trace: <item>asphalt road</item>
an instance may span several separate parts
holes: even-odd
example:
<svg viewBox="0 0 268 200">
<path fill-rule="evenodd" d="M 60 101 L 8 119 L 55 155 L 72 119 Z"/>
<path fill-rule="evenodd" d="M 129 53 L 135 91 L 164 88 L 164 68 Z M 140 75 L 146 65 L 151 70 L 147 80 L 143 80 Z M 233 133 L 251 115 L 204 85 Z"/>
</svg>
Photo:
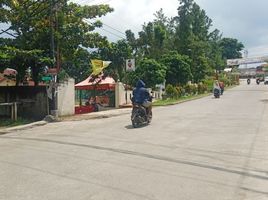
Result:
<svg viewBox="0 0 268 200">
<path fill-rule="evenodd" d="M 215 99 L 211 96 L 196 100 L 172 106 L 155 108 L 153 120 L 151 125 L 136 129 L 131 128 L 130 113 L 110 118 L 67 122 L 53 123 L 40 127 L 14 132 L 0 136 L 0 200 L 129 200 L 251 200 L 268 200 L 268 194 L 268 86 L 255 84 L 247 85 L 242 81 L 241 85 L 225 92 L 221 99 Z"/>
</svg>

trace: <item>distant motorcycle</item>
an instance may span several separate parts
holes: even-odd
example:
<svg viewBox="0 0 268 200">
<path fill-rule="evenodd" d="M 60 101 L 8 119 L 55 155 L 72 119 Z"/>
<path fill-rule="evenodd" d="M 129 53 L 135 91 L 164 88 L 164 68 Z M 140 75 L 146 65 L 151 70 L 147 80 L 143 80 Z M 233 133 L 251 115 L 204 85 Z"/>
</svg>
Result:
<svg viewBox="0 0 268 200">
<path fill-rule="evenodd" d="M 251 81 L 249 80 L 251 79 L 247 79 L 247 84 L 249 85 Z"/>
<path fill-rule="evenodd" d="M 215 88 L 214 87 L 213 93 L 215 98 L 220 98 L 221 91 L 219 90 L 221 89 Z"/>
<path fill-rule="evenodd" d="M 257 78 L 256 81 L 256 82 L 259 86 L 260 82 L 260 79 Z"/>
</svg>

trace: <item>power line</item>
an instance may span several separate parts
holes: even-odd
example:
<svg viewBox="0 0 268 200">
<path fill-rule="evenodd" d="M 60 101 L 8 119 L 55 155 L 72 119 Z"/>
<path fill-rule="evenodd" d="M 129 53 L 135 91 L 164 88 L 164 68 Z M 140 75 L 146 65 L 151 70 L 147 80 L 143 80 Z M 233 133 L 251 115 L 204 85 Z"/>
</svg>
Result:
<svg viewBox="0 0 268 200">
<path fill-rule="evenodd" d="M 102 24 L 118 32 L 119 33 L 124 35 L 125 37 L 125 33 L 121 32 L 121 31 L 110 26 L 104 23 Z"/>
<path fill-rule="evenodd" d="M 117 38 L 126 39 L 114 33 L 103 28 L 99 28 L 113 35 L 119 37 Z"/>
<path fill-rule="evenodd" d="M 99 5 L 103 4 L 107 4 L 109 2 L 113 0 L 106 0 L 108 1 L 104 1 L 98 4 Z"/>
<path fill-rule="evenodd" d="M 106 26 L 111 29 L 117 32 L 118 33 L 119 33 L 125 36 L 125 33 L 111 26 L 104 23 L 101 23 L 105 26 Z M 123 37 L 111 32 L 111 31 L 108 30 L 103 28 L 99 28 L 101 29 L 120 38 L 124 39 Z M 90 3 L 95 1 L 97 0 L 88 0 L 90 1 L 86 0 L 81 0 L 83 1 L 79 1 L 79 3 L 85 2 Z M 109 2 L 113 0 L 106 0 L 108 1 L 104 1 L 97 4 L 98 5 L 104 4 Z M 87 21 L 88 22 L 92 24 L 91 22 Z"/>
<path fill-rule="evenodd" d="M 82 1 L 77 1 L 77 3 L 82 4 L 89 4 L 97 0 L 80 0 Z M 113 0 L 106 0 L 108 1 L 99 2 L 101 3 L 96 3 L 96 5 L 106 4 L 107 3 Z"/>
<path fill-rule="evenodd" d="M 80 4 L 83 3 L 87 3 L 88 4 L 97 0 L 83 0 L 76 2 Z"/>
<path fill-rule="evenodd" d="M 101 27 L 97 27 L 100 29 L 113 35 L 121 39 L 126 39 L 121 36 L 106 29 Z M 92 25 L 94 25 L 87 19 L 85 19 L 85 21 Z"/>
</svg>

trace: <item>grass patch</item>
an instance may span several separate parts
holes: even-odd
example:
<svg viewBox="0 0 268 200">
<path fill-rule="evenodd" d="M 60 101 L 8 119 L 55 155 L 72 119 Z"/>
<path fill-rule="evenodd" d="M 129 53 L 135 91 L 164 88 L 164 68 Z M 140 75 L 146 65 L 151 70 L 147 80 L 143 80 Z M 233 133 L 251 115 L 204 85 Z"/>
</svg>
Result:
<svg viewBox="0 0 268 200">
<path fill-rule="evenodd" d="M 191 96 L 187 96 L 181 97 L 177 99 L 167 98 L 169 99 L 162 100 L 158 100 L 154 102 L 153 101 L 153 106 L 164 106 L 177 104 L 185 101 L 192 100 L 200 98 L 211 95 L 211 93 L 207 93 L 198 95 Z"/>
<path fill-rule="evenodd" d="M 34 122 L 34 120 L 33 120 L 22 118 L 19 117 L 17 121 L 14 121 L 9 118 L 1 118 L 0 116 L 0 128 L 5 128 L 15 126 L 23 125 L 28 124 Z"/>
<path fill-rule="evenodd" d="M 207 92 L 207 93 L 191 96 L 187 96 L 181 97 L 177 99 L 167 98 L 169 99 L 161 100 L 156 100 L 154 103 L 153 101 L 153 106 L 163 106 L 172 105 L 180 103 L 191 100 L 197 99 L 211 95 L 214 95 L 210 92 Z M 239 85 L 230 85 L 232 86 L 225 87 L 225 91 L 229 89 L 231 89 Z"/>
</svg>

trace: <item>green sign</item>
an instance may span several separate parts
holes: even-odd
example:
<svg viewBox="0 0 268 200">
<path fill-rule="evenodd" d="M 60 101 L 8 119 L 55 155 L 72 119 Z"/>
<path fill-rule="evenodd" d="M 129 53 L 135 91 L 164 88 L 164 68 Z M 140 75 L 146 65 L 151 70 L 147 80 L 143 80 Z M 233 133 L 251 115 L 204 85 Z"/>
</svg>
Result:
<svg viewBox="0 0 268 200">
<path fill-rule="evenodd" d="M 52 77 L 50 76 L 46 76 L 42 77 L 42 80 L 45 81 L 51 81 L 52 79 Z"/>
</svg>

